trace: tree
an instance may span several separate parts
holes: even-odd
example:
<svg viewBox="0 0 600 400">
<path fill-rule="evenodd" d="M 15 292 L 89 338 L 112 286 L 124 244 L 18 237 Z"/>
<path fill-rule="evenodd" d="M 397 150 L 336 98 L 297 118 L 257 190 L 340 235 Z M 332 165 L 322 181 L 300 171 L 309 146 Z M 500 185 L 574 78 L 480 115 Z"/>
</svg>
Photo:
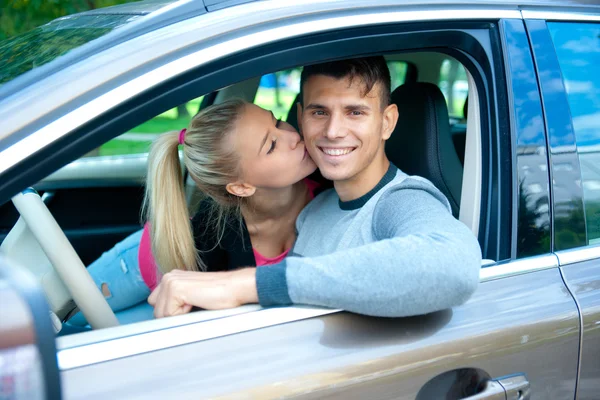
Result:
<svg viewBox="0 0 600 400">
<path fill-rule="evenodd" d="M 47 23 L 54 19 L 67 15 L 86 11 L 99 8 L 130 2 L 133 0 L 0 0 L 0 40 L 26 32 L 36 27 Z"/>
</svg>

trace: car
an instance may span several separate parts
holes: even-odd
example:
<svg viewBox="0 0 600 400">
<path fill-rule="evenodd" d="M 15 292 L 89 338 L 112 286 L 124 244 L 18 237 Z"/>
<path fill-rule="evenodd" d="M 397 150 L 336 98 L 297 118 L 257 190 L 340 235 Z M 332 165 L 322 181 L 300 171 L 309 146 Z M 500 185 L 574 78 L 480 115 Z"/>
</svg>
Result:
<svg viewBox="0 0 600 400">
<path fill-rule="evenodd" d="M 485 1 L 300 0 L 296 1 L 150 0 L 68 16 L 0 45 L 0 231 L 2 268 L 26 270 L 34 276 L 47 301 L 31 304 L 37 315 L 49 314 L 52 322 L 35 338 L 37 347 L 55 342 L 56 360 L 41 377 L 65 399 L 122 398 L 153 398 L 510 399 L 596 399 L 600 390 L 600 334 L 600 90 L 600 7 L 588 1 L 511 0 Z M 181 316 L 121 325 L 83 268 L 124 236 L 138 229 L 148 144 L 160 129 L 181 129 L 187 124 L 185 114 L 235 96 L 274 108 L 294 126 L 299 67 L 313 63 L 367 55 L 385 55 L 395 80 L 392 98 L 401 111 L 398 126 L 386 146 L 387 156 L 405 172 L 427 177 L 449 198 L 454 215 L 475 233 L 484 257 L 478 290 L 464 305 L 431 314 L 406 318 L 378 318 L 311 306 L 263 308 L 253 304 L 229 310 L 194 312 Z M 60 336 L 61 325 L 77 307 L 84 311 L 94 330 Z M 201 196 L 185 173 L 190 210 Z M 6 352 L 12 342 L 0 340 L 0 376 L 5 376 Z M 14 307 L 13 302 L 2 302 L 2 310 Z"/>
</svg>

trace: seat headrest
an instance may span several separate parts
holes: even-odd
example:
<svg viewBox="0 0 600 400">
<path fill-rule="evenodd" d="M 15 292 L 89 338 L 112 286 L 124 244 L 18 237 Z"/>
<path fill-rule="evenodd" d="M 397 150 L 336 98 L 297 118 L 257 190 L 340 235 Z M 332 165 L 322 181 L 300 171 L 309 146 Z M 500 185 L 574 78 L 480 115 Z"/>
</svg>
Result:
<svg viewBox="0 0 600 400">
<path fill-rule="evenodd" d="M 454 216 L 458 216 L 462 186 L 462 167 L 452 141 L 446 102 L 442 93 L 436 85 L 429 83 L 417 82 L 403 85 L 394 90 L 391 96 L 392 103 L 397 105 L 399 113 L 399 118 L 395 129 L 385 147 L 388 158 L 399 168 L 407 174 L 421 176 L 431 181 L 448 199 L 451 205 Z"/>
<path fill-rule="evenodd" d="M 291 125 L 298 131 L 299 131 L 298 125 L 297 114 L 297 104 L 300 100 L 300 94 L 297 94 L 293 102 L 291 107 L 288 111 L 286 122 L 287 122 Z"/>
</svg>

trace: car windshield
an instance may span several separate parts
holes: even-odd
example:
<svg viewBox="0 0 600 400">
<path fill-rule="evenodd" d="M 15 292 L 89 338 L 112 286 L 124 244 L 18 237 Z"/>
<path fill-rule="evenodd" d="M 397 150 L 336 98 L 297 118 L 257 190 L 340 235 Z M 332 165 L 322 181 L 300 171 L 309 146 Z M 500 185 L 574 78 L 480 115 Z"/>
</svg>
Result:
<svg viewBox="0 0 600 400">
<path fill-rule="evenodd" d="M 81 15 L 61 18 L 25 33 L 0 42 L 0 85 L 9 81 L 33 69 L 41 66 L 72 50 L 104 35 L 115 29 L 141 17 L 143 15 L 120 14 L 92 14 L 90 15 Z"/>
</svg>

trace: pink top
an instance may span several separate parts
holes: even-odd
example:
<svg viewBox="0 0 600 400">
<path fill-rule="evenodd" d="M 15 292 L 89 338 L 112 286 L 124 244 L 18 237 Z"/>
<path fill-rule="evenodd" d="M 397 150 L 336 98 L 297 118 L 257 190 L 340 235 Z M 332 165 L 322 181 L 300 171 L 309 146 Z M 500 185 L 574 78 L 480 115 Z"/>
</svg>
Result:
<svg viewBox="0 0 600 400">
<path fill-rule="evenodd" d="M 284 252 L 279 255 L 275 257 L 270 258 L 264 256 L 255 249 L 253 247 L 253 252 L 255 257 L 256 265 L 257 267 L 262 266 L 271 265 L 277 263 L 281 261 L 286 257 L 290 250 L 290 249 L 285 250 Z"/>
<path fill-rule="evenodd" d="M 152 290 L 154 290 L 162 277 L 157 267 L 152 253 L 149 226 L 147 222 L 144 226 L 138 253 L 138 259 L 141 276 L 148 287 Z M 282 254 L 272 258 L 266 257 L 259 253 L 257 250 L 253 249 L 254 254 L 257 267 L 275 264 L 283 260 L 288 254 L 290 249 L 285 250 Z M 314 198 L 315 191 L 320 185 L 316 182 L 308 179 L 304 179 L 309 191 L 311 200 Z"/>
</svg>

